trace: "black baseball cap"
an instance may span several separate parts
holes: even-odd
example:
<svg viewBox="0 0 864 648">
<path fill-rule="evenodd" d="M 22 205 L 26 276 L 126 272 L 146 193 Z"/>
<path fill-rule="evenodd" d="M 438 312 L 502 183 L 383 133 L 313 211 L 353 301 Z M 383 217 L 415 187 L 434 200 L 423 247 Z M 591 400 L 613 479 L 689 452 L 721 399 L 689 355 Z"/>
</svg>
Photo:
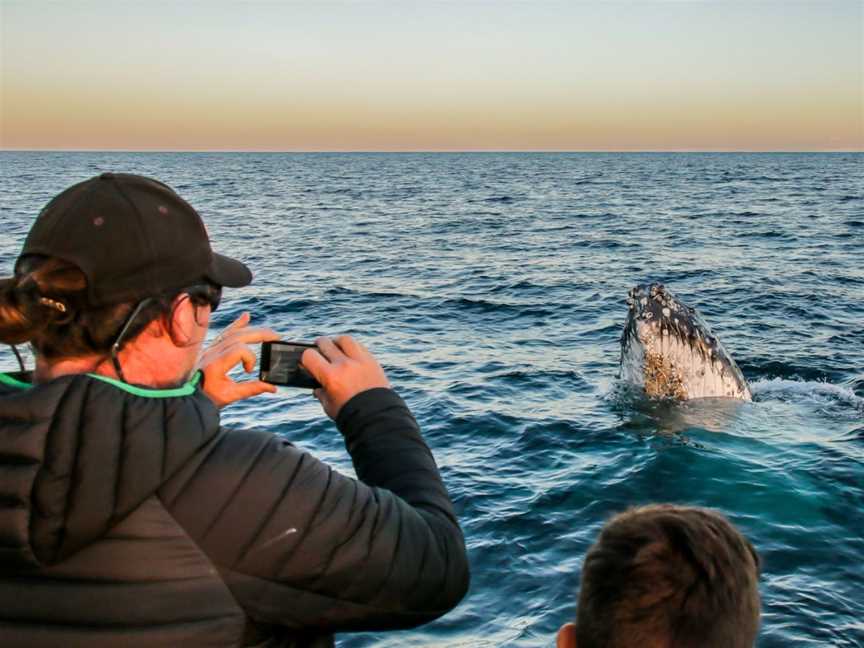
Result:
<svg viewBox="0 0 864 648">
<path fill-rule="evenodd" d="M 243 263 L 212 251 L 207 233 L 199 214 L 170 187 L 154 179 L 126 173 L 104 173 L 72 186 L 53 198 L 40 212 L 27 237 L 19 259 L 29 255 L 51 256 L 73 263 L 84 272 L 88 280 L 88 300 L 93 307 L 135 301 L 206 281 L 224 287 L 241 287 L 251 283 L 252 273 Z"/>
</svg>

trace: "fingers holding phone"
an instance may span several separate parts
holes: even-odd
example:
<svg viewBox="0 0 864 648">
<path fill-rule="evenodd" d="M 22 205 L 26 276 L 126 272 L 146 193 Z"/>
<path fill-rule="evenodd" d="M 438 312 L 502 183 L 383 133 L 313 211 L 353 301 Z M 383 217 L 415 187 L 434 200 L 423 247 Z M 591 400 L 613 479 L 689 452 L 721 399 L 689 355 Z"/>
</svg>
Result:
<svg viewBox="0 0 864 648">
<path fill-rule="evenodd" d="M 204 383 L 203 392 L 220 408 L 234 402 L 264 393 L 277 391 L 275 387 L 259 380 L 245 381 L 236 381 L 227 374 L 236 366 L 242 363 L 246 372 L 253 372 L 255 363 L 255 354 L 248 345 L 271 340 L 278 339 L 278 335 L 270 329 L 249 327 L 250 318 L 248 313 L 244 313 L 225 329 L 203 352 L 196 366 L 204 373 Z"/>
<path fill-rule="evenodd" d="M 377 387 L 390 387 L 384 371 L 369 351 L 360 343 L 349 336 L 340 336 L 332 339 L 325 337 L 318 338 L 314 344 L 300 342 L 270 341 L 263 343 L 261 351 L 260 380 L 275 385 L 314 389 L 313 394 L 321 402 L 326 414 L 335 420 L 344 403 L 363 391 Z"/>
<path fill-rule="evenodd" d="M 321 386 L 314 391 L 326 414 L 335 420 L 343 405 L 356 395 L 366 390 L 381 387 L 389 388 L 390 384 L 381 366 L 370 352 L 361 344 L 349 336 L 340 336 L 332 339 L 324 337 L 316 339 L 316 348 L 305 350 L 302 355 L 302 364 Z"/>
</svg>

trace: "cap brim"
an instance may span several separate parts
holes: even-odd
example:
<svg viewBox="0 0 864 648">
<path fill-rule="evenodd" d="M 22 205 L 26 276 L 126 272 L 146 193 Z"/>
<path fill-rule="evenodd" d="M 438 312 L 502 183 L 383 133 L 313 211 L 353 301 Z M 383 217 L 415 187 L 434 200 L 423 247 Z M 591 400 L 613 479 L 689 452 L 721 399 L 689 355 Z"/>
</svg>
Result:
<svg viewBox="0 0 864 648">
<path fill-rule="evenodd" d="M 232 258 L 215 253 L 213 253 L 213 258 L 207 276 L 208 279 L 219 286 L 234 288 L 242 287 L 250 284 L 253 277 L 252 273 L 246 265 Z"/>
</svg>

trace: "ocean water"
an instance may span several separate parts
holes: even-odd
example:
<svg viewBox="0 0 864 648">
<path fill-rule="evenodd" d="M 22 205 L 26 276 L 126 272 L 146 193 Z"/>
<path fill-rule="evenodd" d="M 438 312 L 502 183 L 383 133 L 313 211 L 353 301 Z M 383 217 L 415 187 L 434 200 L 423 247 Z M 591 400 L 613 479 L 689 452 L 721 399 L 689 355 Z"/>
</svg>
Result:
<svg viewBox="0 0 864 648">
<path fill-rule="evenodd" d="M 70 184 L 106 170 L 151 174 L 171 185 L 202 212 L 216 249 L 244 259 L 257 274 L 252 288 L 226 292 L 215 330 L 245 310 L 289 339 L 309 340 L 320 334 L 352 333 L 374 351 L 417 417 L 432 447 L 464 526 L 473 569 L 472 590 L 460 606 L 444 618 L 414 631 L 341 635 L 340 647 L 377 646 L 552 646 L 558 625 L 573 618 L 582 559 L 605 519 L 630 505 L 671 501 L 721 509 L 746 533 L 762 556 L 763 621 L 759 647 L 864 645 L 864 154 L 242 154 L 0 153 L 0 274 L 7 276 L 30 223 L 47 199 Z M 700 402 L 638 406 L 618 396 L 616 375 L 627 288 L 648 281 L 661 281 L 685 302 L 698 308 L 739 364 L 754 390 L 754 403 Z M 228 425 L 260 427 L 283 435 L 348 473 L 353 473 L 338 433 L 307 392 L 286 390 L 228 408 L 223 416 Z M 1 351 L 0 367 L 14 367 L 12 354 Z"/>
</svg>

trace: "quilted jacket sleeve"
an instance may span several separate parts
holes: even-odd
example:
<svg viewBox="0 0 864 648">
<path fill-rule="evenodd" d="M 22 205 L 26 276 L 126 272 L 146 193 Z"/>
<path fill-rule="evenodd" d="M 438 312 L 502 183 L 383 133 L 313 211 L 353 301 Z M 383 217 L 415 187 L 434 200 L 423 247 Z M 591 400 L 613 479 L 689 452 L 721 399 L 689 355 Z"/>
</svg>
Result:
<svg viewBox="0 0 864 648">
<path fill-rule="evenodd" d="M 337 424 L 343 434 L 359 480 L 343 476 L 309 454 L 269 433 L 225 431 L 180 473 L 163 486 L 159 494 L 169 511 L 214 562 L 237 600 L 254 620 L 295 628 L 319 628 L 331 631 L 412 627 L 442 615 L 458 603 L 468 588 L 468 568 L 463 536 L 430 451 L 421 437 L 418 425 L 401 398 L 389 389 L 373 389 L 354 397 L 340 412 Z"/>
</svg>

